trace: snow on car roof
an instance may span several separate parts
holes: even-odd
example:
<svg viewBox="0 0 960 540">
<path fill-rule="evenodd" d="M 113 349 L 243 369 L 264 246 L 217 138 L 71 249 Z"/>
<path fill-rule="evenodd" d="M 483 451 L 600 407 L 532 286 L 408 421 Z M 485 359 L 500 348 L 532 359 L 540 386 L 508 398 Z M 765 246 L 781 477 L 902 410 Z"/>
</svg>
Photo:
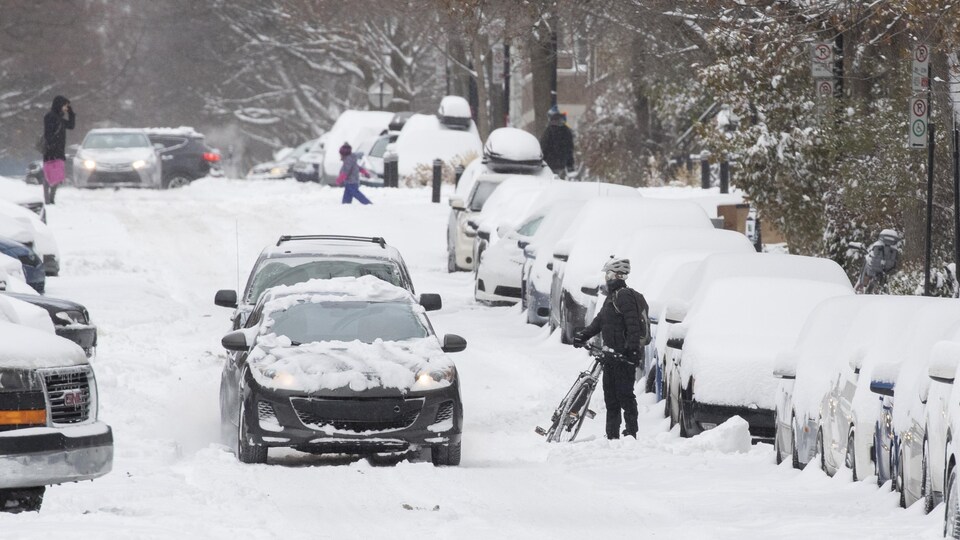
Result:
<svg viewBox="0 0 960 540">
<path fill-rule="evenodd" d="M 697 299 L 688 317 L 681 323 L 686 329 L 681 368 L 682 381 L 694 376 L 694 391 L 699 402 L 732 405 L 755 405 L 761 408 L 772 409 L 777 381 L 772 374 L 776 356 L 795 342 L 809 314 L 825 299 L 854 294 L 848 284 L 840 284 L 812 279 L 745 276 L 728 277 L 714 281 Z"/>
<path fill-rule="evenodd" d="M 466 99 L 460 96 L 451 95 L 443 97 L 438 109 L 438 113 L 448 117 L 467 118 L 472 118 L 470 106 Z"/>
<path fill-rule="evenodd" d="M 504 127 L 497 129 L 490 133 L 484 145 L 484 153 L 489 153 L 505 160 L 514 161 L 530 161 L 542 159 L 542 151 L 538 139 L 528 132 L 517 128 Z"/>
<path fill-rule="evenodd" d="M 472 124 L 468 130 L 454 130 L 443 125 L 435 115 L 414 114 L 406 122 L 395 143 L 395 148 L 398 158 L 398 170 L 400 175 L 406 176 L 414 173 L 418 166 L 431 166 L 435 158 L 447 163 L 459 157 L 465 164 L 482 153 L 482 144 L 476 126 Z"/>
<path fill-rule="evenodd" d="M 646 197 L 663 199 L 684 200 L 700 205 L 712 219 L 717 217 L 717 207 L 721 205 L 740 204 L 744 203 L 744 194 L 737 190 L 724 194 L 719 192 L 719 188 L 712 188 L 705 190 L 701 188 L 670 186 L 660 186 L 656 187 L 642 187 L 637 189 Z"/>
<path fill-rule="evenodd" d="M 193 127 L 187 126 L 182 126 L 178 127 L 155 127 L 143 128 L 143 131 L 152 135 L 168 135 L 194 137 L 203 137 L 203 134 L 196 131 Z"/>
<path fill-rule="evenodd" d="M 76 344 L 68 340 L 37 329 L 7 322 L 0 322 L 0 342 L 3 346 L 0 350 L 0 367 L 30 369 L 52 367 L 63 367 L 87 364 L 87 359 L 82 349 Z"/>
<path fill-rule="evenodd" d="M 373 276 L 363 276 L 359 277 L 341 277 L 329 279 L 312 279 L 298 284 L 277 286 L 269 289 L 264 293 L 264 312 L 271 312 L 286 309 L 290 306 L 302 301 L 318 302 L 337 301 L 400 302 L 413 302 L 413 297 L 410 292 Z"/>
<path fill-rule="evenodd" d="M 115 133 L 131 133 L 146 134 L 146 130 L 143 128 L 96 128 L 88 131 L 88 134 Z"/>
</svg>

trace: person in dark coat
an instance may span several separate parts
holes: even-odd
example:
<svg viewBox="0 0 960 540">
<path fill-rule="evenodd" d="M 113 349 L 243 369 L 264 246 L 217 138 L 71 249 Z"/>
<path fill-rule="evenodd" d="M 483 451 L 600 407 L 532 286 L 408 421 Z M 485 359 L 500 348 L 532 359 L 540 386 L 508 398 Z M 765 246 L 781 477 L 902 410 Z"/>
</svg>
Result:
<svg viewBox="0 0 960 540">
<path fill-rule="evenodd" d="M 371 175 L 358 163 L 363 155 L 361 152 L 353 153 L 352 148 L 348 143 L 344 143 L 339 150 L 341 156 L 342 164 L 340 173 L 337 179 L 337 184 L 344 186 L 343 204 L 350 204 L 355 197 L 363 205 L 372 204 L 367 197 L 359 191 L 360 175 L 367 177 Z"/>
<path fill-rule="evenodd" d="M 630 270 L 629 259 L 612 259 L 604 265 L 607 294 L 605 301 L 591 324 L 574 336 L 574 347 L 581 347 L 597 334 L 601 334 L 605 350 L 611 350 L 603 360 L 603 375 L 602 384 L 607 412 L 606 423 L 606 435 L 609 440 L 620 438 L 621 410 L 625 426 L 622 435 L 636 437 L 638 426 L 638 410 L 634 389 L 636 370 L 642 359 L 642 346 L 647 330 L 643 321 L 646 302 L 640 293 L 628 288 L 624 282 Z"/>
<path fill-rule="evenodd" d="M 553 172 L 562 178 L 574 170 L 574 137 L 572 131 L 565 123 L 565 117 L 555 105 L 548 113 L 549 123 L 540 140 L 540 144 L 544 159 Z"/>
<path fill-rule="evenodd" d="M 74 129 L 76 117 L 69 100 L 63 96 L 59 95 L 54 98 L 51 108 L 44 117 L 43 147 L 44 191 L 46 204 L 54 204 L 56 189 L 65 180 L 65 167 L 66 129 Z"/>
</svg>

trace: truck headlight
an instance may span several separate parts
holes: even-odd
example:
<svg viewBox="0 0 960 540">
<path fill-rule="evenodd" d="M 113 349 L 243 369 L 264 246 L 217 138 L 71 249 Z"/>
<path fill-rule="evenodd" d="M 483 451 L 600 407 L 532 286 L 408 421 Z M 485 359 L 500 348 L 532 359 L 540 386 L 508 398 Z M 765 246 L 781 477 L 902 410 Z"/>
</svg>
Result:
<svg viewBox="0 0 960 540">
<path fill-rule="evenodd" d="M 146 165 L 146 161 L 142 160 L 137 160 L 132 163 L 132 168 L 136 170 L 143 169 Z"/>
<path fill-rule="evenodd" d="M 43 384 L 37 372 L 33 370 L 13 369 L 0 369 L 0 392 L 16 391 L 39 390 L 43 390 Z"/>
</svg>

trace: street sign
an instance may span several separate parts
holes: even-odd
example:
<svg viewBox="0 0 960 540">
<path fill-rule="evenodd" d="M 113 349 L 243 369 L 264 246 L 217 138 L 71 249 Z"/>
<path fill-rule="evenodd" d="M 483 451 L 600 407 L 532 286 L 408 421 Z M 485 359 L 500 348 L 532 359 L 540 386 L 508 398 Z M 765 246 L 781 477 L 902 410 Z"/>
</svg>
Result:
<svg viewBox="0 0 960 540">
<path fill-rule="evenodd" d="M 372 84 L 368 90 L 368 97 L 371 105 L 381 110 L 382 110 L 392 102 L 394 94 L 393 87 L 389 84 L 382 81 Z"/>
<path fill-rule="evenodd" d="M 812 76 L 815 78 L 826 78 L 833 77 L 834 52 L 832 44 L 828 42 L 819 42 L 813 44 L 811 51 L 811 60 Z"/>
<path fill-rule="evenodd" d="M 835 84 L 833 79 L 815 79 L 815 86 L 817 99 L 824 100 L 834 97 Z"/>
<path fill-rule="evenodd" d="M 910 148 L 926 148 L 928 139 L 928 134 L 929 110 L 927 97 L 918 97 L 910 98 L 909 102 L 910 106 L 909 139 L 909 144 Z"/>
<path fill-rule="evenodd" d="M 912 58 L 911 81 L 912 91 L 915 95 L 929 90 L 929 60 L 930 52 L 929 47 L 925 44 L 921 43 L 916 45 L 912 52 Z"/>
</svg>

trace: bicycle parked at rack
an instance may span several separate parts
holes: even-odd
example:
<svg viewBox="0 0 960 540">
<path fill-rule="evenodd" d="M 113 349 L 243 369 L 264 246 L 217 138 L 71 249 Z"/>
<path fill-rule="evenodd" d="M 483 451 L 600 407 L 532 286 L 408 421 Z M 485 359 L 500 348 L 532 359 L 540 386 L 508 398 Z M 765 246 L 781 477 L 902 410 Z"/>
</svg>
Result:
<svg viewBox="0 0 960 540">
<path fill-rule="evenodd" d="M 554 412 L 551 419 L 552 425 L 547 429 L 538 426 L 535 431 L 539 434 L 546 437 L 547 442 L 572 442 L 576 437 L 586 417 L 594 418 L 596 413 L 589 409 L 589 403 L 600 379 L 602 373 L 604 361 L 614 361 L 623 360 L 622 355 L 615 354 L 611 349 L 588 343 L 585 347 L 593 359 L 590 369 L 580 373 L 577 379 L 558 406 Z"/>
<path fill-rule="evenodd" d="M 888 278 L 899 270 L 899 260 L 902 253 L 902 237 L 898 232 L 891 229 L 886 229 L 880 232 L 879 239 L 868 247 L 859 242 L 849 242 L 848 247 L 861 253 L 865 259 L 857 282 L 855 286 L 855 291 L 860 294 L 889 294 Z"/>
</svg>

